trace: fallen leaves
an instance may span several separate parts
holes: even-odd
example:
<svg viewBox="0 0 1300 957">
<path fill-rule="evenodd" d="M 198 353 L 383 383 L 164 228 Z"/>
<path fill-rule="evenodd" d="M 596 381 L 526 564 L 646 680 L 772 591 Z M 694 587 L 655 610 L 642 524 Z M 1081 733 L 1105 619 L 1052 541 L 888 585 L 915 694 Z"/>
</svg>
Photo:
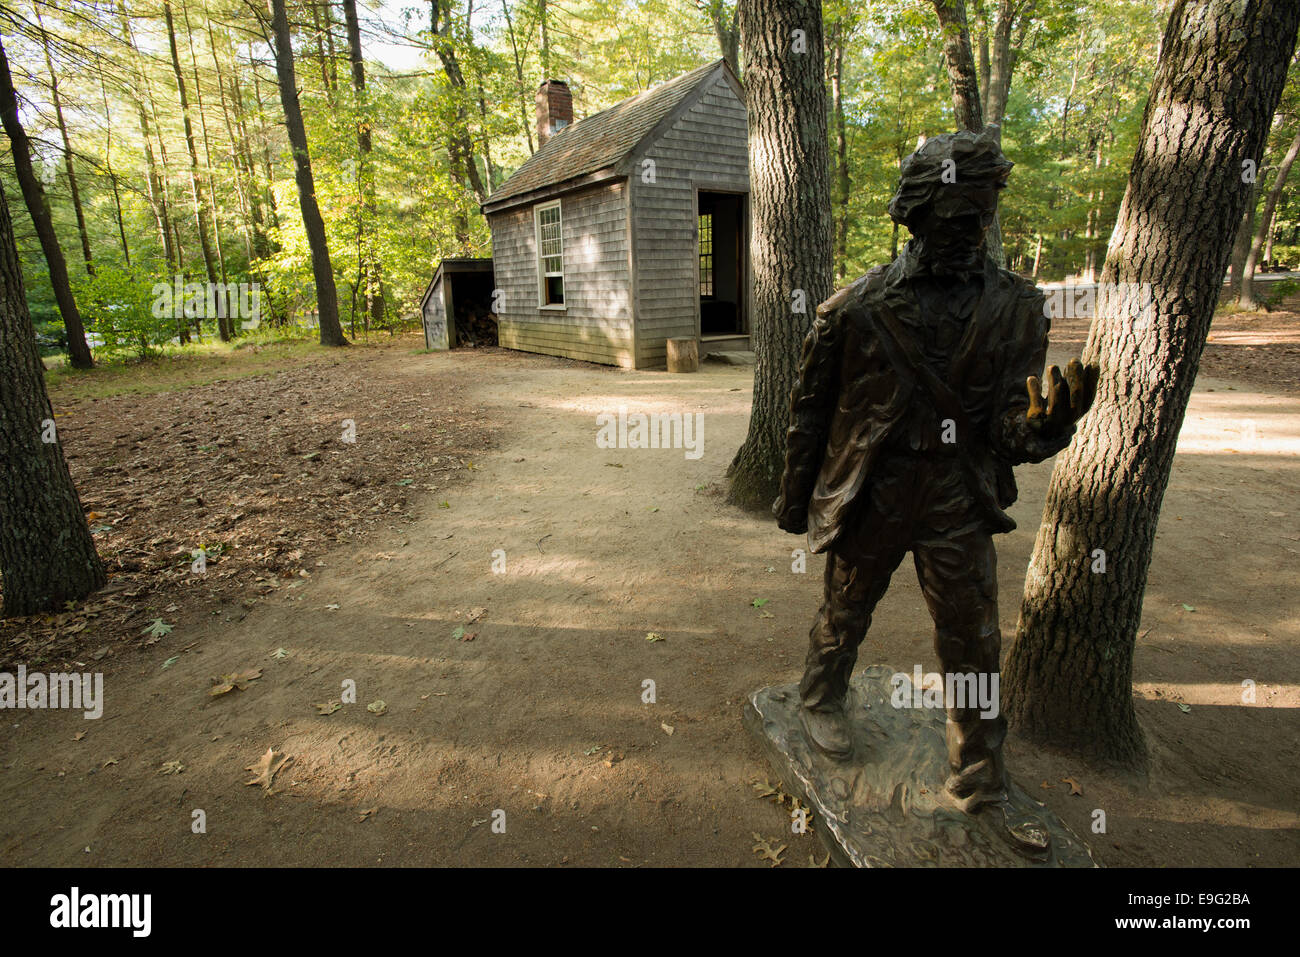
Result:
<svg viewBox="0 0 1300 957">
<path fill-rule="evenodd" d="M 158 773 L 165 775 L 178 774 L 182 773 L 187 768 L 180 760 L 173 760 L 164 763 L 160 768 Z"/>
<path fill-rule="evenodd" d="M 173 625 L 166 623 L 162 618 L 154 618 L 150 624 L 143 629 L 141 633 L 151 636 L 151 641 L 145 643 L 150 644 L 168 634 L 173 630 Z"/>
<path fill-rule="evenodd" d="M 1076 795 L 1080 796 L 1084 793 L 1081 787 L 1072 777 L 1064 777 L 1060 781 L 1070 786 L 1070 795 Z"/>
<path fill-rule="evenodd" d="M 385 701 L 381 699 L 373 702 L 367 705 L 367 711 L 376 715 L 384 715 L 387 711 L 387 706 Z"/>
<path fill-rule="evenodd" d="M 258 680 L 262 676 L 260 668 L 247 671 L 210 678 L 214 686 L 209 691 L 209 696 L 219 696 L 236 689 L 245 690 L 251 681 Z"/>
<path fill-rule="evenodd" d="M 260 786 L 266 791 L 270 791 L 276 774 L 282 770 L 291 763 L 293 759 L 282 752 L 277 752 L 269 747 L 256 764 L 248 766 L 244 769 L 255 773 L 255 778 L 244 783 L 249 786 Z"/>
<path fill-rule="evenodd" d="M 651 643 L 663 641 L 665 640 L 662 635 L 656 632 L 648 632 L 645 637 L 646 641 Z"/>
<path fill-rule="evenodd" d="M 326 716 L 334 713 L 342 707 L 342 701 L 332 701 L 328 702 L 318 703 L 314 705 L 318 710 L 318 714 Z"/>
<path fill-rule="evenodd" d="M 770 841 L 760 836 L 757 832 L 753 832 L 752 837 L 756 842 L 752 848 L 753 852 L 758 855 L 760 859 L 771 862 L 772 867 L 778 866 L 784 862 L 781 855 L 786 851 L 787 846 L 783 844 L 774 848 Z"/>
<path fill-rule="evenodd" d="M 765 777 L 761 782 L 755 781 L 751 785 L 760 799 L 770 799 L 779 807 L 788 808 L 792 817 L 799 812 L 804 813 L 803 821 L 810 829 L 814 815 L 813 811 L 802 804 L 799 798 L 784 792 L 783 783 L 779 782 L 774 787 Z"/>
</svg>

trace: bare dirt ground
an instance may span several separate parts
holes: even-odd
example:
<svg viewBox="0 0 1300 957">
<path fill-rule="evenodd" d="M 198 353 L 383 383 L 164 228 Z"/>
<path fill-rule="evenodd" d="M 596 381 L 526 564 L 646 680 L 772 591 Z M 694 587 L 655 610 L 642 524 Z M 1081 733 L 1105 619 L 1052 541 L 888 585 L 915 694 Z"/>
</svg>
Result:
<svg viewBox="0 0 1300 957">
<path fill-rule="evenodd" d="M 804 542 L 723 502 L 723 474 L 746 429 L 752 369 L 706 365 L 699 375 L 629 372 L 497 350 L 415 355 L 412 340 L 323 359 L 292 357 L 264 375 L 164 394 L 55 402 L 74 474 L 115 576 L 95 615 L 8 624 L 0 636 L 16 661 L 45 646 L 43 669 L 104 670 L 105 716 L 95 721 L 67 711 L 5 711 L 0 728 L 0 862 L 9 865 L 769 865 L 754 853 L 755 833 L 780 846 L 785 867 L 820 861 L 816 837 L 790 835 L 789 815 L 753 788 L 771 774 L 739 720 L 743 695 L 764 684 L 798 680 L 807 630 L 820 599 L 821 558 L 794 574 L 790 553 Z M 1100 771 L 1012 740 L 1010 759 L 1020 781 L 1082 834 L 1102 808 L 1108 833 L 1091 837 L 1097 859 L 1107 865 L 1293 865 L 1300 861 L 1300 604 L 1295 595 L 1300 477 L 1300 396 L 1210 375 L 1208 363 L 1192 401 L 1163 514 L 1136 659 L 1135 696 L 1157 763 L 1148 782 Z M 880 608 L 860 661 L 931 668 L 930 621 L 906 563 Z M 597 448 L 595 415 L 622 407 L 641 412 L 704 412 L 704 453 Z M 999 543 L 1003 633 L 1010 636 L 1051 464 L 1020 468 L 1019 528 Z M 190 573 L 188 551 L 197 541 L 227 544 L 203 576 Z M 265 788 L 248 784 L 267 749 L 290 758 Z M 214 677 L 257 673 L 239 688 L 213 697 Z M 164 636 L 140 634 L 155 617 L 174 627 Z M 356 420 L 356 443 L 340 442 L 343 418 Z M 1255 703 L 1242 703 L 1244 679 L 1256 682 Z M 644 680 L 654 680 L 657 703 L 643 703 Z M 1074 348 L 1062 327 L 1055 360 Z M 196 810 L 204 811 L 206 834 L 191 832 Z M 494 811 L 504 811 L 505 834 L 493 831 Z M 356 701 L 334 706 L 351 681 Z"/>
</svg>

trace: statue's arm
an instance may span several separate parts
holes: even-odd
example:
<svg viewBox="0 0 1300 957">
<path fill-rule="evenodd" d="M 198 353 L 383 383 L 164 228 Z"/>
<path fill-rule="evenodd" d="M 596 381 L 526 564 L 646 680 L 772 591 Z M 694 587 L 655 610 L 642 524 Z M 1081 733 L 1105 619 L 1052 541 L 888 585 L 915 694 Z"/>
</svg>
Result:
<svg viewBox="0 0 1300 957">
<path fill-rule="evenodd" d="M 1044 297 L 1036 288 L 1022 293 L 1016 304 L 1018 319 L 1011 353 L 1014 358 L 1006 364 L 1001 384 L 1002 403 L 993 423 L 993 443 L 997 453 L 1013 464 L 1042 461 L 1056 454 L 1069 444 L 1076 430 L 1076 423 L 1090 408 L 1096 389 L 1096 368 L 1085 369 L 1077 360 L 1071 360 L 1064 375 L 1056 365 L 1047 370 L 1048 395 L 1042 396 L 1039 376 L 1044 369 L 1050 324 L 1043 308 Z"/>
<path fill-rule="evenodd" d="M 830 424 L 838 393 L 842 342 L 842 306 L 832 300 L 821 307 L 804 342 L 797 380 L 792 391 L 785 463 L 779 496 L 772 508 L 780 527 L 791 533 L 807 532 L 807 510 L 821 465 Z"/>
</svg>

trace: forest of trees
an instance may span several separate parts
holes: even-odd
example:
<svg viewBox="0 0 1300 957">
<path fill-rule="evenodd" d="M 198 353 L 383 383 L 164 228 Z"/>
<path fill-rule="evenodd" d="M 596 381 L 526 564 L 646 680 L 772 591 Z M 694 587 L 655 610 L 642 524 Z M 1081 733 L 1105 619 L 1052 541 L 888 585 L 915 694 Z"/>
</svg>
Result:
<svg viewBox="0 0 1300 957">
<path fill-rule="evenodd" d="M 155 282 L 259 283 L 263 323 L 275 326 L 313 323 L 331 277 L 340 325 L 349 337 L 415 320 L 418 298 L 440 257 L 490 254 L 489 235 L 477 205 L 535 150 L 533 92 L 545 76 L 567 79 L 580 118 L 723 54 L 744 70 L 733 0 L 436 0 L 420 5 L 285 1 L 272 4 L 286 19 L 313 185 L 328 250 L 328 274 L 319 274 L 299 200 L 276 58 L 272 9 L 253 0 L 19 0 L 0 11 L 0 29 L 23 125 L 82 318 L 95 346 L 141 353 L 174 338 L 242 335 L 239 322 L 158 320 L 150 310 Z M 1007 266 L 1043 280 L 1097 276 L 1118 211 L 1153 73 L 1166 4 L 1151 0 L 971 0 L 963 5 L 923 0 L 825 1 L 824 57 L 836 284 L 890 258 L 904 240 L 884 212 L 901 160 L 921 138 L 962 125 L 948 31 L 939 22 L 964 6 L 972 74 L 988 122 L 1000 122 L 1005 152 L 1019 164 L 1000 219 Z M 1259 270 L 1300 260 L 1300 205 L 1274 184 L 1288 172 L 1300 134 L 1300 102 L 1292 82 L 1274 120 L 1236 260 Z M 9 198 L 33 321 L 47 344 L 63 334 L 50 271 L 6 148 L 0 180 Z"/>
</svg>

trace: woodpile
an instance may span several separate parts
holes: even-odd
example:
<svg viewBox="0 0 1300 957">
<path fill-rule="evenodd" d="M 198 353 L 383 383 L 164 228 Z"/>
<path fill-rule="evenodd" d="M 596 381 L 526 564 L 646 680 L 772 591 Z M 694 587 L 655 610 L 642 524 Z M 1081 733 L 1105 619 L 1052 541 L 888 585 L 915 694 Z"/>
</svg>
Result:
<svg viewBox="0 0 1300 957">
<path fill-rule="evenodd" d="M 458 302 L 456 308 L 456 329 L 457 345 L 472 347 L 494 346 L 498 344 L 497 317 L 487 309 L 485 303 L 466 302 L 462 303 Z"/>
</svg>

